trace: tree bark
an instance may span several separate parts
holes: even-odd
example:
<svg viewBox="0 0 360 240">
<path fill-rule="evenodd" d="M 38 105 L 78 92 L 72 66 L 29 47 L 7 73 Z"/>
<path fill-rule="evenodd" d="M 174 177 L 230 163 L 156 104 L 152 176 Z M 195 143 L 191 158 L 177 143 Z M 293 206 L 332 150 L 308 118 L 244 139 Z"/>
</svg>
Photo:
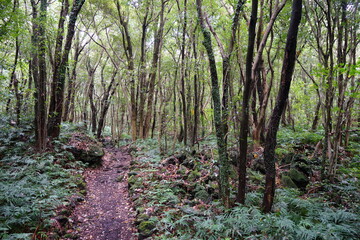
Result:
<svg viewBox="0 0 360 240">
<path fill-rule="evenodd" d="M 181 91 L 180 91 L 182 106 L 183 129 L 183 134 L 184 132 L 183 139 L 184 145 L 188 144 L 187 143 L 188 137 L 188 123 L 187 110 L 187 106 L 185 88 L 186 65 L 185 60 L 186 37 L 187 25 L 187 0 L 184 0 L 183 21 L 182 37 L 181 50 L 181 66 L 180 75 Z"/>
<path fill-rule="evenodd" d="M 55 67 L 56 71 L 54 70 L 53 76 L 52 93 L 50 103 L 49 114 L 48 133 L 51 138 L 57 138 L 60 133 L 60 126 L 62 118 L 64 97 L 64 90 L 66 74 L 67 69 L 68 65 L 68 58 L 70 51 L 75 30 L 76 21 L 79 13 L 85 1 L 86 0 L 74 0 L 69 19 L 65 44 L 64 49 L 59 58 L 58 62 L 55 61 Z M 59 43 L 59 45 L 63 45 Z"/>
<path fill-rule="evenodd" d="M 203 44 L 207 52 L 209 63 L 211 78 L 211 93 L 213 102 L 214 116 L 214 121 L 216 133 L 218 150 L 219 156 L 219 170 L 220 168 L 219 178 L 220 196 L 225 206 L 228 207 L 230 206 L 229 191 L 228 171 L 226 171 L 226 166 L 228 166 L 228 158 L 226 146 L 224 139 L 225 139 L 225 135 L 223 131 L 223 128 L 221 112 L 221 103 L 220 98 L 218 78 L 216 64 L 211 39 L 211 35 L 204 22 L 204 19 L 202 11 L 202 0 L 196 0 L 197 9 L 200 25 L 204 38 Z"/>
<path fill-rule="evenodd" d="M 31 63 L 32 69 L 32 75 L 35 85 L 35 104 L 34 108 L 35 118 L 35 130 L 36 146 L 37 150 L 41 152 L 45 151 L 47 142 L 47 133 L 46 122 L 47 118 L 46 103 L 46 87 L 47 77 L 46 50 L 46 43 L 45 30 L 47 15 L 47 0 L 41 0 L 40 5 L 40 17 L 38 14 L 37 3 L 35 3 L 35 0 L 31 0 L 33 21 L 33 30 L 32 43 L 36 50 L 32 54 L 32 59 Z"/>
<path fill-rule="evenodd" d="M 123 36 L 123 41 L 126 52 L 126 56 L 128 63 L 127 68 L 129 72 L 130 82 L 130 87 L 131 121 L 131 133 L 132 139 L 134 142 L 137 138 L 137 131 L 138 133 L 137 124 L 137 119 L 138 117 L 137 112 L 136 89 L 135 84 L 134 67 L 134 63 L 133 48 L 131 36 L 129 30 L 128 24 L 128 20 L 124 17 L 121 11 L 121 5 L 119 1 L 117 0 L 116 2 L 117 10 L 119 18 L 120 23 L 123 28 L 124 38 Z"/>
<path fill-rule="evenodd" d="M 246 62 L 246 78 L 244 87 L 243 92 L 242 109 L 241 113 L 240 132 L 239 140 L 240 152 L 238 167 L 239 178 L 237 198 L 237 202 L 243 204 L 245 203 L 246 185 L 246 174 L 247 152 L 248 144 L 247 140 L 249 128 L 249 103 L 252 91 L 253 86 L 252 75 L 253 53 L 254 53 L 255 37 L 256 33 L 255 32 L 257 18 L 258 4 L 258 0 L 252 0 L 252 6 L 250 22 L 249 27 L 248 44 Z"/>
<path fill-rule="evenodd" d="M 164 15 L 166 4 L 169 0 L 162 0 L 160 15 L 160 20 L 159 27 L 156 32 L 155 36 L 154 45 L 153 56 L 151 68 L 151 71 L 149 75 L 149 83 L 148 102 L 146 114 L 144 123 L 143 124 L 143 138 L 147 138 L 149 134 L 150 128 L 150 122 L 152 115 L 154 98 L 155 84 L 159 59 L 160 58 L 162 43 L 162 39 L 165 21 Z"/>
<path fill-rule="evenodd" d="M 118 80 L 116 83 L 116 78 L 118 71 L 117 67 L 113 72 L 112 76 L 111 81 L 108 86 L 106 92 L 105 90 L 104 95 L 101 101 L 101 108 L 97 130 L 96 138 L 100 139 L 102 132 L 103 129 L 105 125 L 105 119 L 110 105 L 110 101 L 116 90 L 120 82 Z"/>
<path fill-rule="evenodd" d="M 283 64 L 281 74 L 280 86 L 275 106 L 272 112 L 269 123 L 265 141 L 264 158 L 266 173 L 264 198 L 262 206 L 265 213 L 270 212 L 273 204 L 275 189 L 275 179 L 276 175 L 275 162 L 275 149 L 277 141 L 276 139 L 282 113 L 284 111 L 290 88 L 293 73 L 295 65 L 296 52 L 297 38 L 299 26 L 301 20 L 302 4 L 302 0 L 294 0 L 292 6 L 292 11 L 285 49 Z"/>
</svg>

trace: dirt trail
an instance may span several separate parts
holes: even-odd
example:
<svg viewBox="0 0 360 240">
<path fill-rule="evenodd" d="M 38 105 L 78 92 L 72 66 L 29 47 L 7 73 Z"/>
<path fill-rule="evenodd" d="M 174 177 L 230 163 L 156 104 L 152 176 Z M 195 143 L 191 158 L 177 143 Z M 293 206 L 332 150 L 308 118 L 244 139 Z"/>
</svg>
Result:
<svg viewBox="0 0 360 240">
<path fill-rule="evenodd" d="M 84 202 L 77 206 L 72 216 L 73 221 L 76 234 L 81 240 L 136 240 L 137 238 L 134 233 L 133 220 L 134 217 L 128 196 L 127 181 L 123 180 L 119 181 L 118 176 L 125 176 L 129 168 L 130 160 L 130 156 L 124 151 L 114 148 L 105 148 L 106 153 L 103 159 L 103 164 L 101 168 L 85 170 L 85 178 L 87 185 L 87 195 Z"/>
</svg>

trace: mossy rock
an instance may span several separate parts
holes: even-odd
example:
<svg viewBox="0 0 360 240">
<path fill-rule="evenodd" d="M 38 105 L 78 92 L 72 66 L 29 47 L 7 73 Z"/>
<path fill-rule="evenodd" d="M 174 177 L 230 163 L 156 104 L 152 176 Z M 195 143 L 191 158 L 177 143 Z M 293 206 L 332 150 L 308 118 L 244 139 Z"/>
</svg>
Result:
<svg viewBox="0 0 360 240">
<path fill-rule="evenodd" d="M 283 175 L 281 179 L 281 182 L 284 187 L 291 188 L 297 188 L 297 186 L 289 176 Z"/>
<path fill-rule="evenodd" d="M 77 187 L 81 190 L 85 190 L 87 185 L 86 186 L 86 182 L 82 179 L 77 179 L 76 183 Z"/>
<path fill-rule="evenodd" d="M 134 176 L 129 176 L 128 181 L 129 186 L 130 186 L 134 185 L 137 181 L 137 178 L 133 175 Z"/>
<path fill-rule="evenodd" d="M 195 193 L 195 199 L 198 199 L 203 201 L 204 202 L 208 202 L 210 199 L 210 194 L 205 190 L 201 190 Z"/>
<path fill-rule="evenodd" d="M 155 230 L 155 226 L 154 222 L 150 221 L 143 221 L 139 224 L 138 228 L 139 234 L 139 238 L 142 239 L 149 237 L 153 234 Z"/>
<path fill-rule="evenodd" d="M 143 187 L 143 183 L 142 185 L 143 179 L 136 176 L 130 176 L 128 179 L 128 188 L 131 194 L 134 193 L 135 190 Z"/>
<path fill-rule="evenodd" d="M 309 183 L 309 179 L 301 172 L 293 168 L 292 168 L 287 174 L 296 185 L 297 186 L 300 188 L 304 189 L 307 185 Z"/>
<path fill-rule="evenodd" d="M 102 161 L 102 157 L 103 157 L 105 153 L 102 147 L 101 143 L 95 140 L 90 137 L 83 134 L 75 133 L 69 143 L 70 147 L 67 147 L 67 150 L 73 154 L 76 160 L 79 160 L 85 163 L 88 163 L 92 165 L 100 165 Z"/>
<path fill-rule="evenodd" d="M 312 168 L 309 163 L 301 162 L 298 162 L 294 163 L 294 168 L 298 169 L 299 171 L 303 173 L 307 176 L 310 176 L 312 172 Z"/>
<path fill-rule="evenodd" d="M 136 224 L 140 224 L 141 222 L 148 221 L 150 217 L 149 215 L 142 213 L 143 214 L 139 214 L 136 218 Z"/>
<path fill-rule="evenodd" d="M 237 166 L 238 161 L 239 157 L 239 151 L 236 149 L 231 149 L 229 152 L 229 156 L 230 162 L 232 165 Z"/>
<path fill-rule="evenodd" d="M 263 174 L 265 174 L 266 170 L 265 172 L 265 166 L 264 159 L 262 158 L 255 158 L 254 160 L 253 158 L 252 165 L 252 169 L 259 172 Z"/>
</svg>

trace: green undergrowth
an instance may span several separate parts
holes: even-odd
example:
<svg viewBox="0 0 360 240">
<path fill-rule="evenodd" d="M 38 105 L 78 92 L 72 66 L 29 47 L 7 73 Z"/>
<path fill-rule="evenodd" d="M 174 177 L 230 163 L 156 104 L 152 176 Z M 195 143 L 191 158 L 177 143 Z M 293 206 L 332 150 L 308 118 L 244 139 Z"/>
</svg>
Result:
<svg viewBox="0 0 360 240">
<path fill-rule="evenodd" d="M 39 239 L 48 239 L 47 232 L 51 227 L 56 208 L 61 205 L 65 205 L 69 204 L 69 197 L 78 193 L 80 189 L 84 189 L 81 173 L 84 165 L 76 161 L 71 153 L 63 150 L 63 142 L 67 140 L 64 136 L 58 141 L 54 141 L 53 150 L 40 154 L 36 153 L 33 149 L 33 135 L 31 124 L 19 127 L 9 126 L 5 120 L 0 123 L 0 144 L 1 148 L 0 161 L 0 239 L 30 239 L 35 236 Z"/>
<path fill-rule="evenodd" d="M 346 193 L 348 198 L 357 197 L 358 184 L 356 179 L 349 174 L 340 174 L 343 178 L 342 184 L 322 184 L 316 188 L 317 181 L 312 183 L 305 189 L 287 188 L 278 187 L 273 212 L 269 214 L 263 214 L 259 208 L 261 204 L 264 181 L 264 175 L 250 168 L 248 174 L 248 192 L 245 206 L 237 206 L 230 209 L 224 209 L 219 201 L 217 180 L 218 168 L 215 160 L 216 156 L 215 145 L 212 140 L 208 140 L 195 151 L 187 149 L 179 149 L 174 153 L 162 156 L 158 149 L 157 140 L 143 140 L 135 143 L 132 148 L 133 159 L 128 177 L 130 195 L 137 213 L 136 222 L 140 239 L 150 237 L 150 239 L 275 239 L 314 239 L 318 240 L 337 239 L 358 239 L 360 226 L 357 204 L 347 205 L 348 201 L 337 203 L 332 201 L 330 194 L 335 193 Z M 305 134 L 293 139 L 292 146 L 288 148 L 293 151 L 293 146 L 300 144 L 315 144 L 321 138 L 316 134 Z M 234 167 L 231 174 L 231 197 L 234 201 L 237 174 Z M 307 195 L 308 189 L 320 189 Z M 283 145 L 287 147 L 284 139 L 280 136 Z M 292 134 L 286 133 L 288 138 Z M 303 149 L 301 153 L 306 157 Z"/>
</svg>

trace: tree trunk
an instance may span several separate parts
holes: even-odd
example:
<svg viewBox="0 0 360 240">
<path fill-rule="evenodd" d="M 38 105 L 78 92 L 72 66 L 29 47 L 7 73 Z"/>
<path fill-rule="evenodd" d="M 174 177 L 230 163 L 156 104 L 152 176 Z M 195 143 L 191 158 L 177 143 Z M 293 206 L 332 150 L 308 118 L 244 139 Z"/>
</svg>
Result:
<svg viewBox="0 0 360 240">
<path fill-rule="evenodd" d="M 257 15 L 258 7 L 258 0 L 252 0 L 252 8 L 249 28 L 248 43 L 246 62 L 246 78 L 244 87 L 243 92 L 242 109 L 241 113 L 240 132 L 239 140 L 240 152 L 238 167 L 239 178 L 237 198 L 237 202 L 244 204 L 245 203 L 246 185 L 246 174 L 247 152 L 248 144 L 247 140 L 249 128 L 249 103 L 253 87 L 252 74 L 253 55 L 255 42 L 255 32 Z"/>
<path fill-rule="evenodd" d="M 145 13 L 142 24 L 141 47 L 139 74 L 139 83 L 137 91 L 137 95 L 136 99 L 139 99 L 138 110 L 138 119 L 137 123 L 138 125 L 137 130 L 137 134 L 139 138 L 144 138 L 144 131 L 143 127 L 144 127 L 145 103 L 147 89 L 146 80 L 147 76 L 146 71 L 146 39 L 147 31 L 149 23 L 149 5 L 147 5 L 145 11 Z"/>
<path fill-rule="evenodd" d="M 194 33 L 193 40 L 193 47 L 195 66 L 195 70 L 193 83 L 194 85 L 194 121 L 192 133 L 191 145 L 194 146 L 194 145 L 197 140 L 198 131 L 199 125 L 199 89 L 198 91 L 199 85 L 199 78 L 198 61 L 196 43 L 196 38 Z"/>
<path fill-rule="evenodd" d="M 71 75 L 69 78 L 68 87 L 68 91 L 64 107 L 63 121 L 68 121 L 69 119 L 69 115 L 74 106 L 73 107 L 74 101 L 73 102 L 75 89 L 75 84 L 77 77 L 77 67 L 79 60 L 80 55 L 87 43 L 85 43 L 82 47 L 80 44 L 79 34 L 77 34 L 77 38 L 76 45 L 74 51 L 74 56 L 72 70 Z"/>
<path fill-rule="evenodd" d="M 293 0 L 291 19 L 286 42 L 285 51 L 281 75 L 281 79 L 279 91 L 277 97 L 276 104 L 272 112 L 269 123 L 265 141 L 264 158 L 266 173 L 265 191 L 263 201 L 263 210 L 265 213 L 270 212 L 273 204 L 275 189 L 275 179 L 276 175 L 275 162 L 275 152 L 277 132 L 279 127 L 281 116 L 285 108 L 291 84 L 291 82 L 295 64 L 297 38 L 299 26 L 301 20 L 302 4 L 302 0 Z"/>
<path fill-rule="evenodd" d="M 208 57 L 211 76 L 211 93 L 213 102 L 214 116 L 214 121 L 216 133 L 218 150 L 219 156 L 219 170 L 220 168 L 219 178 L 220 196 L 225 206 L 229 207 L 230 203 L 229 194 L 229 182 L 228 180 L 229 176 L 226 170 L 226 166 L 228 166 L 228 158 L 226 146 L 225 141 L 225 136 L 223 130 L 222 118 L 221 113 L 221 103 L 220 98 L 218 78 L 216 64 L 213 50 L 211 40 L 211 35 L 204 22 L 204 19 L 202 11 L 202 0 L 196 0 L 198 16 L 201 28 L 204 38 L 203 44 L 207 52 Z"/>
<path fill-rule="evenodd" d="M 91 122 L 92 130 L 91 130 L 94 135 L 96 133 L 97 123 L 97 111 L 96 106 L 94 102 L 94 73 L 92 72 L 93 73 L 89 73 L 89 79 L 90 83 L 89 84 L 88 95 L 90 104 L 91 112 Z"/>
<path fill-rule="evenodd" d="M 118 71 L 118 69 L 115 69 L 112 76 L 111 81 L 108 86 L 101 101 L 101 108 L 97 130 L 97 134 L 96 135 L 98 139 L 100 139 L 102 134 L 102 131 L 105 125 L 105 120 L 108 110 L 110 106 L 110 101 L 116 90 L 119 84 L 119 80 L 118 82 L 115 81 Z"/>
<path fill-rule="evenodd" d="M 57 138 L 60 133 L 60 126 L 62 118 L 64 95 L 64 90 L 66 74 L 67 69 L 68 65 L 68 58 L 70 51 L 74 34 L 75 34 L 75 26 L 78 15 L 85 1 L 86 0 L 74 0 L 68 23 L 66 39 L 63 52 L 61 54 L 59 51 L 59 60 L 57 63 L 55 60 L 55 65 L 53 77 L 52 92 L 50 103 L 49 114 L 48 133 L 51 138 Z M 59 44 L 62 48 L 62 40 L 60 45 L 60 38 L 59 40 Z M 66 5 L 67 0 L 64 0 Z M 59 21 L 61 22 L 62 15 Z M 54 57 L 57 58 L 57 56 Z"/>
<path fill-rule="evenodd" d="M 47 142 L 47 133 L 46 122 L 47 118 L 46 103 L 46 84 L 47 80 L 46 47 L 46 39 L 45 32 L 47 9 L 47 0 L 41 0 L 40 5 L 40 16 L 38 17 L 37 5 L 34 0 L 31 0 L 33 21 L 33 32 L 32 41 L 33 45 L 36 50 L 32 54 L 32 62 L 31 60 L 33 78 L 35 85 L 35 107 L 34 111 L 35 115 L 35 129 L 36 147 L 40 152 L 45 151 Z"/>
<path fill-rule="evenodd" d="M 130 34 L 128 27 L 128 21 L 123 15 L 121 11 L 121 5 L 119 1 L 119 0 L 116 1 L 117 10 L 119 18 L 120 23 L 123 28 L 124 36 L 125 36 L 123 40 L 125 49 L 127 53 L 126 56 L 128 63 L 127 67 L 129 72 L 130 82 L 130 90 L 131 112 L 131 133 L 132 139 L 134 142 L 137 138 L 137 131 L 138 133 L 137 124 L 137 117 L 138 119 L 137 112 L 136 89 L 135 85 L 134 66 L 134 62 L 133 49 L 132 42 Z"/>
<path fill-rule="evenodd" d="M 163 33 L 165 21 L 164 14 L 167 1 L 163 0 L 162 2 L 160 14 L 160 20 L 159 27 L 156 32 L 155 36 L 154 45 L 154 49 L 152 62 L 151 71 L 149 75 L 149 83 L 148 102 L 145 120 L 143 124 L 144 124 L 143 129 L 143 138 L 147 138 L 149 134 L 150 128 L 150 121 L 152 117 L 153 104 L 154 98 L 155 84 L 157 72 L 158 64 L 161 52 L 162 42 Z"/>
</svg>

